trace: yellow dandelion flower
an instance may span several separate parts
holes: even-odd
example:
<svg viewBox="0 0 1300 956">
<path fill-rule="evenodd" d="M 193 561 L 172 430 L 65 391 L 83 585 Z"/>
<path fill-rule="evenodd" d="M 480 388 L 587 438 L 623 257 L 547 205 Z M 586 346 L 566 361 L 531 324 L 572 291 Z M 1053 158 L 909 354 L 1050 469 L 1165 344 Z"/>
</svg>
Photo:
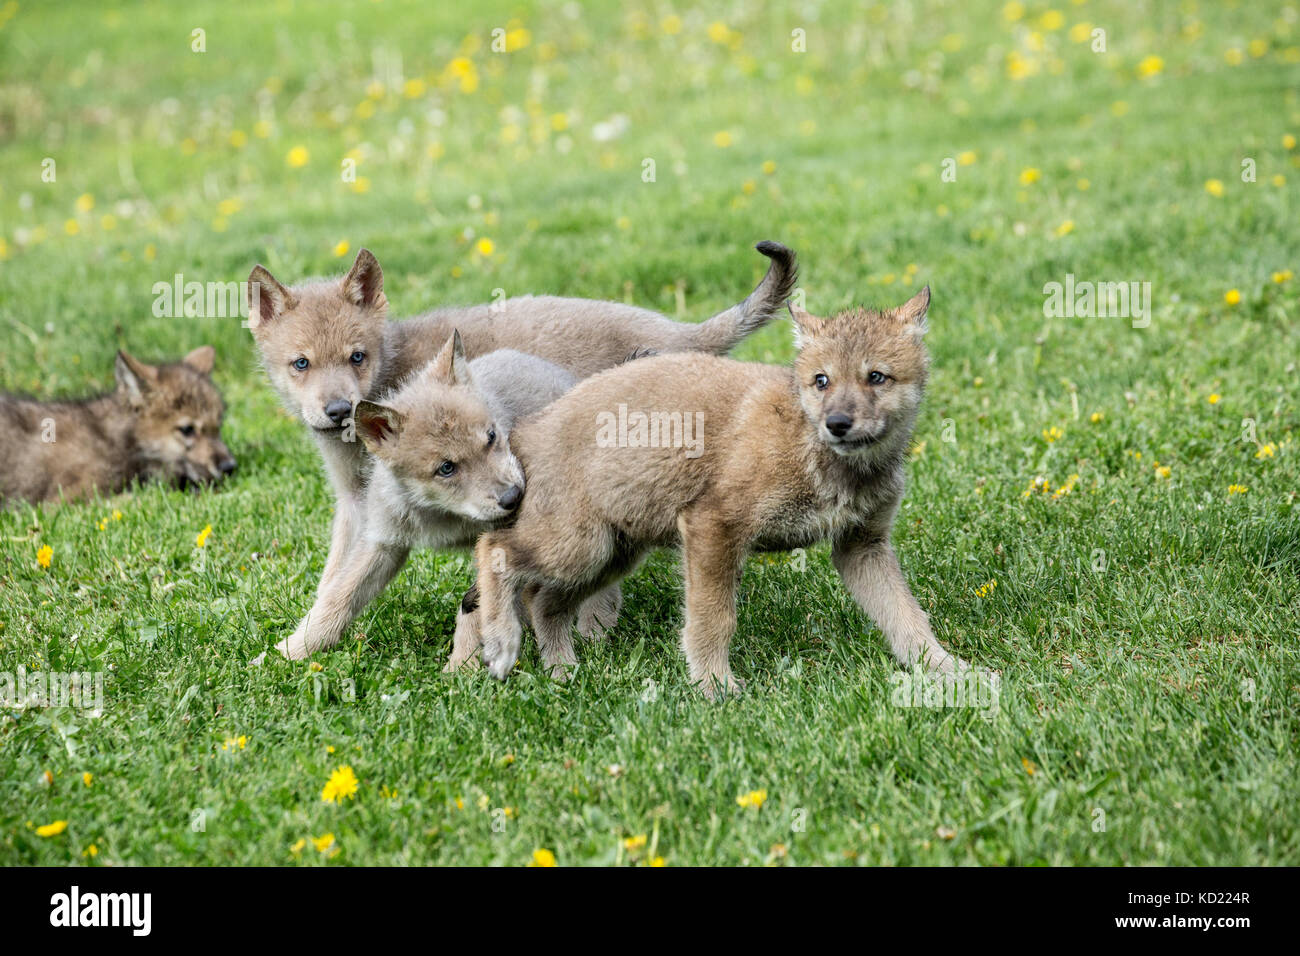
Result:
<svg viewBox="0 0 1300 956">
<path fill-rule="evenodd" d="M 1288 133 L 1282 137 L 1282 144 L 1286 150 L 1292 150 L 1296 148 L 1297 142 L 1296 136 Z"/>
<path fill-rule="evenodd" d="M 82 853 L 82 858 L 93 858 L 97 856 L 99 852 L 97 845 L 93 844 L 88 845 Z"/>
<path fill-rule="evenodd" d="M 1061 29 L 1064 24 L 1065 19 L 1063 14 L 1059 11 L 1055 10 L 1048 10 L 1039 17 L 1038 24 L 1040 28 L 1049 32 L 1055 31 Z"/>
<path fill-rule="evenodd" d="M 1022 758 L 1022 766 L 1028 775 L 1032 776 L 1036 774 L 1038 769 L 1035 763 L 1027 758 Z"/>
<path fill-rule="evenodd" d="M 335 843 L 335 835 L 331 832 L 323 834 L 319 837 L 314 837 L 310 840 L 318 852 L 324 853 L 333 847 Z"/>
<path fill-rule="evenodd" d="M 1055 230 L 1055 235 L 1058 237 L 1062 237 L 1072 232 L 1075 227 L 1074 221 L 1066 219 Z"/>
<path fill-rule="evenodd" d="M 1104 414 L 1101 412 L 1095 412 L 1090 415 L 1090 422 L 1094 424 L 1098 423 L 1104 420 Z"/>
<path fill-rule="evenodd" d="M 681 18 L 674 14 L 666 17 L 661 21 L 660 26 L 663 32 L 668 35 L 676 35 L 681 32 L 683 24 Z"/>
<path fill-rule="evenodd" d="M 761 809 L 767 798 L 767 791 L 765 790 L 753 790 L 737 796 L 736 800 L 737 806 L 748 808 L 752 808 L 756 810 Z"/>
<path fill-rule="evenodd" d="M 1224 295 L 1224 300 L 1226 304 L 1234 306 L 1240 303 L 1241 299 L 1241 294 L 1239 290 L 1234 288 L 1227 291 Z"/>
<path fill-rule="evenodd" d="M 347 240 L 340 240 L 333 248 L 333 255 L 336 257 L 341 257 L 346 255 L 350 249 L 350 245 Z"/>
<path fill-rule="evenodd" d="M 286 156 L 286 161 L 289 167 L 294 168 L 302 168 L 309 162 L 310 156 L 309 151 L 301 145 L 292 147 Z"/>
<path fill-rule="evenodd" d="M 1002 12 L 1003 18 L 1009 22 L 1014 22 L 1019 20 L 1024 16 L 1025 10 L 1025 5 L 1017 0 L 1013 0 L 1004 5 Z"/>
<path fill-rule="evenodd" d="M 293 844 L 290 848 L 291 853 L 296 856 L 305 848 L 307 842 L 305 838 L 301 838 Z"/>
<path fill-rule="evenodd" d="M 425 82 L 417 77 L 406 81 L 403 87 L 403 95 L 409 99 L 415 99 L 424 95 L 427 89 Z"/>
<path fill-rule="evenodd" d="M 52 546 L 46 545 L 38 549 L 36 557 L 37 563 L 41 568 L 48 569 L 51 565 L 53 554 Z"/>
<path fill-rule="evenodd" d="M 1050 444 L 1060 440 L 1064 435 L 1064 431 L 1057 426 L 1052 426 L 1042 430 L 1041 434 L 1045 441 Z"/>
<path fill-rule="evenodd" d="M 714 134 L 713 139 L 714 145 L 719 148 L 728 148 L 732 145 L 733 141 L 732 135 L 729 131 L 723 130 Z"/>
<path fill-rule="evenodd" d="M 1221 395 L 1218 393 L 1211 393 L 1207 398 L 1208 404 L 1214 405 L 1218 403 L 1221 399 Z"/>
<path fill-rule="evenodd" d="M 212 528 L 210 524 L 204 527 L 200 533 L 196 536 L 195 545 L 197 548 L 201 548 L 205 547 L 208 540 L 212 533 Z"/>
<path fill-rule="evenodd" d="M 1137 66 L 1137 71 L 1140 76 L 1145 77 L 1149 77 L 1157 75 L 1163 71 L 1164 66 L 1164 62 L 1162 58 L 1156 55 L 1148 55 L 1139 62 Z"/>
<path fill-rule="evenodd" d="M 1254 455 L 1257 460 L 1270 459 L 1274 457 L 1276 452 L 1277 446 L 1275 443 L 1271 442 L 1259 447 Z"/>
<path fill-rule="evenodd" d="M 248 139 L 247 133 L 240 129 L 234 129 L 229 136 L 229 144 L 236 149 L 244 147 L 247 143 Z"/>
<path fill-rule="evenodd" d="M 1240 65 L 1243 61 L 1244 57 L 1241 50 L 1237 48 L 1230 48 L 1224 52 L 1224 61 L 1230 65 Z"/>
<path fill-rule="evenodd" d="M 647 861 L 646 865 L 652 867 L 666 867 L 666 862 L 662 856 L 656 856 Z"/>
<path fill-rule="evenodd" d="M 1289 281 L 1293 276 L 1292 270 L 1286 269 L 1287 270 L 1276 271 L 1272 273 L 1272 281 L 1276 284 L 1280 284 Z"/>
<path fill-rule="evenodd" d="M 68 218 L 64 224 L 65 233 L 70 236 L 77 236 L 81 231 L 80 224 L 74 219 Z"/>
<path fill-rule="evenodd" d="M 1159 466 L 1154 469 L 1156 477 L 1160 479 L 1168 479 L 1171 475 L 1171 470 L 1170 466 Z"/>
<path fill-rule="evenodd" d="M 358 782 L 351 767 L 344 764 L 335 770 L 322 790 L 321 799 L 325 802 L 342 803 L 344 799 L 348 799 L 354 797 L 358 789 Z"/>
<path fill-rule="evenodd" d="M 82 776 L 83 784 L 87 787 L 91 787 L 93 780 L 93 774 L 89 772 L 84 772 Z"/>
<path fill-rule="evenodd" d="M 956 158 L 959 166 L 969 166 L 974 164 L 977 160 L 977 153 L 972 150 L 967 150 L 959 153 Z"/>
<path fill-rule="evenodd" d="M 490 238 L 484 237 L 477 241 L 475 247 L 477 252 L 484 257 L 489 257 L 493 255 L 495 250 L 494 242 Z"/>
<path fill-rule="evenodd" d="M 707 31 L 709 39 L 716 44 L 726 44 L 730 38 L 731 32 L 725 24 L 719 21 L 716 21 L 709 26 Z"/>
<path fill-rule="evenodd" d="M 67 820 L 57 820 L 52 823 L 37 827 L 35 831 L 38 836 L 45 838 L 58 835 L 64 832 L 68 825 Z"/>
<path fill-rule="evenodd" d="M 557 866 L 555 855 L 550 849 L 540 848 L 533 852 L 530 866 L 537 867 L 553 867 Z"/>
<path fill-rule="evenodd" d="M 623 847 L 630 852 L 634 852 L 645 847 L 647 843 L 647 838 L 645 834 L 640 834 L 623 839 Z"/>
<path fill-rule="evenodd" d="M 1205 182 L 1204 187 L 1205 191 L 1216 198 L 1224 196 L 1224 185 L 1222 181 L 1218 179 L 1210 179 Z"/>
<path fill-rule="evenodd" d="M 778 167 L 775 162 L 771 160 L 767 160 L 762 163 L 761 170 L 765 175 L 773 175 Z"/>
<path fill-rule="evenodd" d="M 1030 185 L 1039 181 L 1041 177 L 1041 173 L 1039 169 L 1033 167 L 1029 167 L 1022 170 L 1019 176 L 1019 182 L 1023 185 Z"/>
<path fill-rule="evenodd" d="M 95 201 L 94 196 L 88 193 L 84 193 L 77 198 L 75 205 L 78 211 L 83 212 L 88 212 L 94 209 L 95 205 Z"/>
<path fill-rule="evenodd" d="M 1247 486 L 1235 483 L 1228 486 L 1228 495 L 1241 494 L 1245 494 L 1248 490 Z"/>
</svg>

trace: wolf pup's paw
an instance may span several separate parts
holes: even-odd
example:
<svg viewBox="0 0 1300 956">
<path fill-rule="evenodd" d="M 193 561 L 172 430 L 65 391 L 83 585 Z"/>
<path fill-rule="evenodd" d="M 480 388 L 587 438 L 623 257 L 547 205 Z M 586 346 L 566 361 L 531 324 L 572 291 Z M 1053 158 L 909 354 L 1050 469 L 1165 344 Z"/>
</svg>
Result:
<svg viewBox="0 0 1300 956">
<path fill-rule="evenodd" d="M 292 660 L 305 660 L 311 655 L 308 649 L 305 632 L 300 628 L 290 636 L 275 645 L 275 649 L 281 653 L 285 658 Z"/>
<path fill-rule="evenodd" d="M 499 680 L 504 681 L 515 664 L 518 657 L 518 644 L 512 647 L 509 642 L 485 642 L 482 656 L 484 662 L 492 676 Z"/>
<path fill-rule="evenodd" d="M 729 697 L 738 697 L 745 689 L 746 681 L 730 673 L 722 676 L 709 675 L 697 682 L 705 696 L 711 701 L 716 701 Z"/>
</svg>

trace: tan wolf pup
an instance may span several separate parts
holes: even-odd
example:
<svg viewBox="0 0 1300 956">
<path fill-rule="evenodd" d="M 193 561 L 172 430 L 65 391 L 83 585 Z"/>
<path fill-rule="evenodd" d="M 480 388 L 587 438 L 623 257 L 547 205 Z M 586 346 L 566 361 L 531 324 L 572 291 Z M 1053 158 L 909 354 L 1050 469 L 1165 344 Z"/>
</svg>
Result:
<svg viewBox="0 0 1300 956">
<path fill-rule="evenodd" d="M 793 370 L 702 355 L 651 356 L 589 378 L 514 432 L 513 446 L 528 476 L 529 490 L 513 525 L 484 534 L 476 548 L 484 660 L 497 678 L 504 678 L 518 658 L 521 635 L 518 602 L 527 596 L 543 660 L 554 673 L 576 662 L 568 629 L 579 601 L 627 575 L 651 547 L 681 545 L 685 583 L 685 623 L 681 637 L 691 676 L 710 695 L 739 688 L 729 666 L 729 646 L 736 624 L 736 590 L 746 556 L 753 551 L 785 550 L 831 539 L 833 562 L 852 596 L 880 627 L 896 659 L 949 674 L 965 665 L 938 644 L 902 573 L 889 539 L 904 488 L 903 464 L 927 377 L 928 359 L 923 343 L 929 299 L 928 287 L 896 310 L 853 309 L 826 320 L 792 310 L 799 348 Z M 694 441 L 678 441 L 677 418 L 685 430 L 695 423 Z M 658 441 L 642 426 L 658 419 Z"/>
<path fill-rule="evenodd" d="M 0 460 L 0 501 L 17 500 L 36 501 L 86 497 L 95 491 L 107 496 L 121 491 L 134 481 L 159 480 L 182 488 L 220 481 L 234 471 L 237 464 L 219 435 L 225 411 L 221 395 L 211 379 L 215 350 L 203 345 L 173 364 L 148 365 L 119 350 L 115 362 L 115 391 L 80 400 L 46 402 L 18 396 L 0 395 L 0 430 L 7 438 L 6 454 Z"/>
<path fill-rule="evenodd" d="M 352 413 L 358 402 L 384 395 L 430 362 L 457 328 L 469 359 L 506 347 L 546 359 L 580 379 L 621 362 L 640 349 L 658 352 L 701 351 L 722 354 L 769 321 L 792 290 L 796 278 L 795 255 L 779 243 L 764 240 L 756 248 L 771 260 L 767 273 L 747 299 L 699 324 L 678 323 L 650 310 L 619 303 L 546 296 L 523 296 L 488 305 L 440 309 L 403 321 L 388 321 L 381 266 L 368 250 L 361 250 L 347 276 L 284 287 L 260 264 L 249 277 L 250 323 L 264 368 L 287 408 L 312 431 L 337 497 L 330 546 L 317 593 L 325 593 L 361 533 L 364 486 L 370 467 L 362 442 L 356 441 Z M 281 648 L 294 657 L 311 653 L 298 644 Z"/>
</svg>

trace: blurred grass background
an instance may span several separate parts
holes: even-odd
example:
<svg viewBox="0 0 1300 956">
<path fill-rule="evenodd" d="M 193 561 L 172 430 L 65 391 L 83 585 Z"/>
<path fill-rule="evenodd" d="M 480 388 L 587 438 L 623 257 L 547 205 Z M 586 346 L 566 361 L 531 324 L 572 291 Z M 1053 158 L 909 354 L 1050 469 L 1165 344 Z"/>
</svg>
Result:
<svg viewBox="0 0 1300 956">
<path fill-rule="evenodd" d="M 1300 24 L 1294 3 L 552 3 L 481 3 L 37 4 L 0 5 L 0 389 L 58 396 L 109 387 L 115 347 L 158 360 L 213 342 L 239 475 L 217 493 L 191 496 L 154 488 L 112 501 L 0 513 L 0 668 L 111 670 L 105 718 L 32 711 L 0 722 L 0 857 L 39 862 L 525 862 L 541 848 L 567 862 L 905 862 L 1295 863 L 1299 531 L 1296 514 L 1296 196 L 1300 97 Z M 804 572 L 782 562 L 752 562 L 733 660 L 752 691 L 720 709 L 694 699 L 679 661 L 676 559 L 664 555 L 633 579 L 620 632 L 567 688 L 532 677 L 533 660 L 506 686 L 438 675 L 469 568 L 458 557 L 421 555 L 318 670 L 246 667 L 306 610 L 327 542 L 330 498 L 310 443 L 277 407 L 237 318 L 155 318 L 153 283 L 241 281 L 260 260 L 283 281 L 342 271 L 363 245 L 380 257 L 394 315 L 527 292 L 623 299 L 696 321 L 747 294 L 764 266 L 751 245 L 767 237 L 797 249 L 810 310 L 900 302 L 929 282 L 935 369 L 895 543 L 942 641 L 1005 679 L 1000 717 L 890 707 L 892 663 L 817 551 Z M 1043 317 L 1043 284 L 1078 279 L 1152 283 L 1153 322 Z M 745 358 L 783 363 L 792 355 L 788 327 L 776 322 L 737 350 Z M 318 789 L 340 762 L 355 766 L 362 789 L 345 808 L 321 803 Z M 33 827 L 66 818 L 66 833 L 42 839 Z M 769 794 L 763 810 L 735 803 L 754 788 Z M 194 536 L 210 523 L 214 533 L 198 566 Z M 205 833 L 190 830 L 193 808 L 210 811 Z M 49 570 L 33 560 L 40 545 L 55 549 Z M 325 852 L 299 840 L 336 834 Z"/>
</svg>

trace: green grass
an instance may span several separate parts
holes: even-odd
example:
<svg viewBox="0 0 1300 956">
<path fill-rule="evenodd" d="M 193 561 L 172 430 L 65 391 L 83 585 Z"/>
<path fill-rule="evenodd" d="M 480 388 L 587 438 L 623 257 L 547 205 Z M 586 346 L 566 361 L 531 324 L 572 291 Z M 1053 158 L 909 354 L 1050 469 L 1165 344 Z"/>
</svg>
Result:
<svg viewBox="0 0 1300 956">
<path fill-rule="evenodd" d="M 0 32 L 0 388 L 63 396 L 109 386 L 116 346 L 158 360 L 213 342 L 239 473 L 220 491 L 195 495 L 152 488 L 111 500 L 0 512 L 0 669 L 106 672 L 104 716 L 57 708 L 0 714 L 0 863 L 526 863 L 543 847 L 565 864 L 663 859 L 669 863 L 1300 864 L 1296 637 L 1300 612 L 1297 278 L 1274 283 L 1273 273 L 1300 269 L 1295 238 L 1297 155 L 1282 139 L 1300 132 L 1300 29 L 1266 5 L 1059 3 L 1060 29 L 1037 2 L 1012 23 L 998 4 L 820 5 L 772 3 L 708 35 L 717 15 L 659 2 L 585 7 L 491 0 L 473 7 L 390 1 L 352 5 L 280 2 L 184 12 L 169 4 L 22 4 Z M 823 313 L 857 302 L 896 304 L 930 282 L 934 373 L 894 541 L 941 641 L 1003 677 L 998 713 L 893 706 L 893 662 L 818 548 L 806 561 L 750 561 L 732 659 L 748 693 L 714 706 L 690 689 L 676 641 L 681 593 L 675 556 L 660 555 L 628 581 L 624 617 L 608 646 L 583 648 L 580 673 L 565 686 L 547 681 L 531 648 L 507 684 L 478 675 L 442 676 L 458 597 L 473 576 L 464 556 L 422 553 L 320 664 L 249 665 L 305 612 L 325 555 L 331 499 L 308 438 L 277 407 L 238 320 L 154 318 L 154 282 L 242 280 L 258 260 L 284 279 L 340 271 L 363 244 L 382 261 L 394 314 L 530 291 L 633 300 L 681 317 L 696 321 L 747 293 L 764 265 L 751 244 L 776 237 L 801 253 L 808 308 Z M 1069 274 L 1092 281 L 1151 281 L 1153 322 L 1043 317 L 1043 285 Z M 792 351 L 781 322 L 742 345 L 741 357 L 784 363 Z M 338 765 L 353 767 L 360 790 L 341 805 L 323 803 L 320 790 Z M 501 56 L 485 46 L 512 15 L 529 31 L 528 46 Z M 1079 21 L 1107 28 L 1107 54 L 1068 37 Z M 464 93 L 447 67 L 461 53 L 474 62 L 478 88 Z M 596 143 L 592 128 L 618 113 L 628 117 L 622 136 Z M 1037 475 L 1058 486 L 1077 473 L 1071 494 L 1023 494 Z M 352 150 L 367 192 L 341 182 L 340 163 Z M 955 182 L 941 181 L 944 160 L 971 151 Z M 1007 75 L 1012 50 L 1032 65 L 1023 80 Z M 790 52 L 793 29 L 806 29 L 808 53 Z M 42 158 L 57 160 L 57 182 L 40 181 Z M 207 53 L 189 51 L 194 28 L 206 29 Z M 754 789 L 768 795 L 759 810 L 736 802 Z M 332 833 L 328 854 L 298 841 Z M 59 819 L 67 831 L 43 838 L 34 829 Z"/>
</svg>

